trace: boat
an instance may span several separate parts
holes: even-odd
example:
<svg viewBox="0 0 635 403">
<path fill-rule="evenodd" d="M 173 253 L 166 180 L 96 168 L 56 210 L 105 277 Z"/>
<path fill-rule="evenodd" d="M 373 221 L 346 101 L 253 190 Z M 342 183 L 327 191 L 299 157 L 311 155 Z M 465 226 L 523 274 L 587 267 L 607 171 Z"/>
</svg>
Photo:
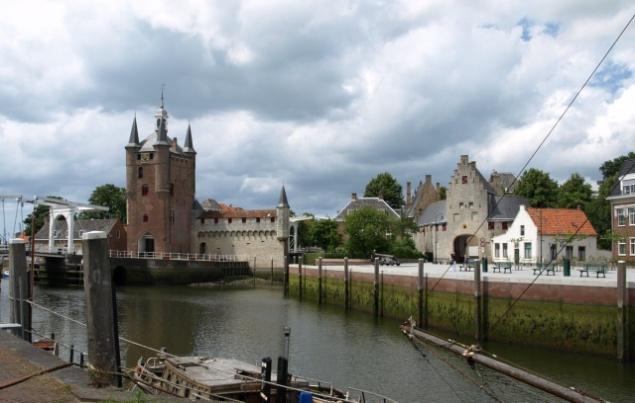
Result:
<svg viewBox="0 0 635 403">
<path fill-rule="evenodd" d="M 363 400 L 351 397 L 351 392 L 344 393 L 327 383 L 287 374 L 285 382 L 278 382 L 276 374 L 271 374 L 271 358 L 263 359 L 261 368 L 235 359 L 192 356 L 149 357 L 145 362 L 140 358 L 134 371 L 132 378 L 137 387 L 149 394 L 163 394 L 196 400 L 237 401 L 250 403 L 273 402 L 301 403 L 306 402 L 327 403 L 332 402 L 357 403 Z M 286 398 L 279 399 L 278 395 L 284 391 Z M 366 396 L 375 394 L 361 390 Z"/>
</svg>

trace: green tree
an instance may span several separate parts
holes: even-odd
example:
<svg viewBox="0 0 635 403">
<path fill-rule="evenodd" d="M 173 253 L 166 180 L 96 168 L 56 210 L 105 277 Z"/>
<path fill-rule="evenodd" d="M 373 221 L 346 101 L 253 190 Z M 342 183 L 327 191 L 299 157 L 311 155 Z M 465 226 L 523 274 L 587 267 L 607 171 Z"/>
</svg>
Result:
<svg viewBox="0 0 635 403">
<path fill-rule="evenodd" d="M 38 205 L 33 212 L 28 214 L 24 220 L 25 227 L 24 231 L 26 235 L 30 236 L 38 231 L 44 224 L 45 220 L 48 216 L 49 211 L 49 207 L 42 205 Z M 32 231 L 32 223 L 35 227 L 35 231 Z M 35 216 L 35 220 L 33 224 L 33 216 Z"/>
<path fill-rule="evenodd" d="M 331 219 L 327 219 L 325 220 L 320 220 L 314 221 L 311 230 L 311 237 L 313 241 L 313 245 L 319 247 L 328 252 L 333 252 L 337 247 L 341 245 L 341 237 L 337 230 L 338 226 L 336 221 Z"/>
<path fill-rule="evenodd" d="M 447 196 L 447 188 L 444 186 L 440 186 L 439 189 L 439 200 L 446 200 Z"/>
<path fill-rule="evenodd" d="M 388 216 L 385 212 L 379 211 L 369 207 L 365 207 L 351 212 L 346 216 L 346 231 L 348 235 L 347 249 L 352 257 L 361 258 L 368 258 L 374 250 L 379 253 L 386 253 L 391 251 L 392 242 L 394 239 L 394 231 L 397 224 L 397 220 Z"/>
<path fill-rule="evenodd" d="M 391 246 L 391 253 L 399 258 L 418 258 L 423 257 L 423 254 L 419 251 L 416 248 L 414 241 L 411 237 L 402 237 L 404 238 L 395 239 Z"/>
<path fill-rule="evenodd" d="M 394 177 L 389 172 L 385 172 L 379 174 L 367 183 L 364 194 L 365 197 L 380 197 L 389 204 L 392 208 L 397 209 L 401 208 L 404 203 L 402 192 L 402 187 Z"/>
<path fill-rule="evenodd" d="M 559 187 L 558 192 L 558 207 L 563 208 L 575 208 L 580 207 L 586 211 L 586 209 L 592 199 L 592 189 L 590 184 L 586 183 L 584 178 L 577 173 L 573 173 L 570 178 Z"/>
<path fill-rule="evenodd" d="M 541 208 L 548 207 L 554 207 L 557 205 L 558 193 L 558 184 L 550 177 L 548 173 L 533 168 L 524 172 L 519 181 L 514 193 L 527 198 L 531 207 L 537 207 Z"/>
<path fill-rule="evenodd" d="M 110 211 L 104 212 L 90 212 L 82 214 L 82 218 L 93 218 L 97 219 L 106 218 L 117 218 L 124 223 L 126 222 L 126 191 L 123 187 L 118 187 L 112 184 L 107 184 L 96 187 L 93 191 L 89 199 L 90 204 L 108 207 Z"/>
</svg>

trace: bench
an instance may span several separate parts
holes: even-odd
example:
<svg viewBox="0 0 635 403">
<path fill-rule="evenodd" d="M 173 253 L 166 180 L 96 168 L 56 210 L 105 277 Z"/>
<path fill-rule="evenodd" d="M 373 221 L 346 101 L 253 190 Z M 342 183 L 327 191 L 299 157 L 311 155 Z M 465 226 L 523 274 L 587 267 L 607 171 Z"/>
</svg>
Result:
<svg viewBox="0 0 635 403">
<path fill-rule="evenodd" d="M 495 262 L 495 264 L 493 268 L 493 272 L 501 272 L 501 268 L 503 271 L 503 273 L 507 273 L 509 271 L 510 275 L 512 271 L 512 263 L 510 262 Z"/>
<path fill-rule="evenodd" d="M 585 264 L 584 268 L 578 269 L 580 272 L 580 277 L 583 277 L 583 274 L 586 273 L 586 277 L 589 277 L 589 272 L 593 272 L 596 273 L 596 278 L 599 278 L 600 273 L 605 279 L 606 277 L 607 265 L 591 264 Z"/>
<path fill-rule="evenodd" d="M 533 274 L 536 275 L 536 274 L 544 271 L 545 272 L 547 276 L 551 275 L 555 276 L 555 265 L 543 264 L 538 263 L 533 269 Z"/>
</svg>

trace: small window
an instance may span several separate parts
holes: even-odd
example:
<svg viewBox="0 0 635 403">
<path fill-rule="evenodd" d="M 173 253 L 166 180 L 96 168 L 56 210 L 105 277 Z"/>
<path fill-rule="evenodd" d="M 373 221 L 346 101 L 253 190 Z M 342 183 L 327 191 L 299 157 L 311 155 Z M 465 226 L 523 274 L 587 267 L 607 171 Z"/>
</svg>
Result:
<svg viewBox="0 0 635 403">
<path fill-rule="evenodd" d="M 503 222 L 502 224 L 502 228 L 503 230 L 507 230 L 508 228 L 508 224 L 507 222 Z"/>
<path fill-rule="evenodd" d="M 532 257 L 532 243 L 530 242 L 525 242 L 524 245 L 524 255 L 525 259 L 531 259 Z"/>
<path fill-rule="evenodd" d="M 201 224 L 205 224 L 205 218 L 200 218 L 200 222 Z"/>
<path fill-rule="evenodd" d="M 256 223 L 260 223 L 260 217 L 257 217 L 256 219 Z"/>
<path fill-rule="evenodd" d="M 555 244 L 551 244 L 550 248 L 551 256 L 551 260 L 555 261 L 557 258 L 558 251 L 557 250 L 557 245 Z"/>
<path fill-rule="evenodd" d="M 151 152 L 149 155 L 150 160 L 152 160 L 154 156 L 153 152 L 152 154 Z"/>
<path fill-rule="evenodd" d="M 218 224 L 219 220 L 217 217 L 215 218 L 214 219 L 214 224 Z"/>
<path fill-rule="evenodd" d="M 462 176 L 462 184 L 467 184 L 468 182 L 468 177 L 466 176 Z"/>
<path fill-rule="evenodd" d="M 144 224 L 146 222 L 148 222 L 149 218 L 147 214 L 144 214 L 143 216 L 143 220 Z"/>
<path fill-rule="evenodd" d="M 242 216 L 241 221 L 242 223 L 246 223 L 247 222 L 247 218 L 243 217 Z"/>
<path fill-rule="evenodd" d="M 620 208 L 618 209 L 616 209 L 618 226 L 625 226 L 626 224 L 626 209 Z"/>
<path fill-rule="evenodd" d="M 149 190 L 149 186 L 147 184 L 143 184 L 142 187 L 142 196 L 146 196 L 148 194 Z"/>
<path fill-rule="evenodd" d="M 635 238 L 630 238 L 630 254 L 631 256 L 635 256 Z"/>
<path fill-rule="evenodd" d="M 443 223 L 445 224 L 442 224 L 442 231 L 446 231 L 447 229 L 447 224 Z"/>
<path fill-rule="evenodd" d="M 586 254 L 586 250 L 585 246 L 579 246 L 578 249 L 578 260 L 581 261 L 585 261 Z"/>
<path fill-rule="evenodd" d="M 471 201 L 468 203 L 468 207 L 473 207 L 474 203 Z"/>
<path fill-rule="evenodd" d="M 495 258 L 499 258 L 500 256 L 500 243 L 495 243 L 495 254 L 494 252 Z"/>
<path fill-rule="evenodd" d="M 490 230 L 494 230 L 495 228 L 495 223 L 493 222 L 488 222 L 488 229 Z"/>
<path fill-rule="evenodd" d="M 635 225 L 635 208 L 628 208 L 629 221 L 629 225 L 631 226 Z"/>
<path fill-rule="evenodd" d="M 271 217 L 271 223 L 275 223 L 275 217 Z"/>
<path fill-rule="evenodd" d="M 502 246 L 503 258 L 507 258 L 508 256 L 508 245 L 507 243 L 503 243 Z"/>
<path fill-rule="evenodd" d="M 618 255 L 623 256 L 627 255 L 626 254 L 626 242 L 624 241 L 619 241 L 617 242 L 618 248 Z"/>
<path fill-rule="evenodd" d="M 520 235 L 523 236 L 525 235 L 525 227 L 526 226 L 522 225 L 520 227 Z"/>
<path fill-rule="evenodd" d="M 143 178 L 143 167 L 138 167 L 138 178 Z"/>
<path fill-rule="evenodd" d="M 141 159 L 141 155 L 139 152 L 137 155 L 137 160 L 140 160 Z"/>
<path fill-rule="evenodd" d="M 567 259 L 571 260 L 573 256 L 573 246 L 569 245 L 570 246 L 566 246 L 565 255 Z"/>
<path fill-rule="evenodd" d="M 230 218 L 232 217 L 228 218 L 228 223 L 232 223 L 232 218 Z"/>
</svg>

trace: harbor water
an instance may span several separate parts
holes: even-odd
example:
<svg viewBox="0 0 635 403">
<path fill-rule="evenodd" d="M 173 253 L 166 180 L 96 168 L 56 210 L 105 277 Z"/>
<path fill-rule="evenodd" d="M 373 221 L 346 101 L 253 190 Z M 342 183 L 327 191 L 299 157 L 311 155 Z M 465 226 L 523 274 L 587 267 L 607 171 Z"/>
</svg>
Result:
<svg viewBox="0 0 635 403">
<path fill-rule="evenodd" d="M 185 287 L 126 287 L 118 290 L 119 328 L 121 336 L 156 348 L 165 347 L 173 354 L 230 357 L 256 364 L 265 356 L 277 357 L 282 351 L 283 326 L 291 327 L 290 369 L 292 373 L 331 382 L 340 388 L 352 387 L 374 391 L 403 402 L 530 401 L 546 400 L 511 385 L 504 387 L 492 385 L 495 375 L 467 374 L 471 370 L 459 359 L 414 347 L 399 331 L 399 322 L 392 320 L 376 320 L 364 313 L 345 313 L 337 307 L 324 307 L 283 298 L 280 288 L 234 289 L 216 289 Z M 507 360 L 544 374 L 561 383 L 575 386 L 611 401 L 633 401 L 635 397 L 635 366 L 622 364 L 608 358 L 491 343 L 487 348 Z M 53 333 L 61 344 L 60 355 L 68 360 L 68 346 L 72 345 L 79 351 L 86 351 L 85 329 L 79 325 L 35 307 L 33 315 L 33 329 L 44 336 Z M 66 316 L 84 322 L 84 295 L 81 289 L 35 287 L 36 302 Z M 153 353 L 121 342 L 123 367 L 132 368 L 140 356 L 148 357 Z M 8 281 L 2 281 L 0 321 L 9 321 Z"/>
</svg>

